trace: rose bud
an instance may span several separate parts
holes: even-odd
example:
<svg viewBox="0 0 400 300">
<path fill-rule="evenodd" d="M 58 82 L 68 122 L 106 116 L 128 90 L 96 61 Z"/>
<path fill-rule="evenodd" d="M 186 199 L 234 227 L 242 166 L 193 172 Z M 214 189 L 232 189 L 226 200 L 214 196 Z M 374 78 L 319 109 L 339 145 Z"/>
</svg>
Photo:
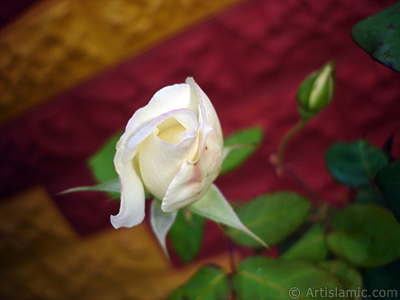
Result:
<svg viewBox="0 0 400 300">
<path fill-rule="evenodd" d="M 111 217 L 111 223 L 115 228 L 124 227 L 131 227 L 141 223 L 145 215 L 145 189 L 162 202 L 162 211 L 167 212 L 174 211 L 189 205 L 198 200 L 205 194 L 219 173 L 222 163 L 223 138 L 220 123 L 214 108 L 209 99 L 192 78 L 187 78 L 186 84 L 177 84 L 165 87 L 158 91 L 146 106 L 136 111 L 129 121 L 124 132 L 116 146 L 116 153 L 114 159 L 115 168 L 118 174 L 121 187 L 121 201 L 119 214 Z"/>
<path fill-rule="evenodd" d="M 296 95 L 298 103 L 298 110 L 300 115 L 303 120 L 307 120 L 313 118 L 315 115 L 329 104 L 333 97 L 334 90 L 335 72 L 334 68 L 333 61 L 330 61 L 323 66 L 320 70 L 309 75 L 301 84 Z"/>
</svg>

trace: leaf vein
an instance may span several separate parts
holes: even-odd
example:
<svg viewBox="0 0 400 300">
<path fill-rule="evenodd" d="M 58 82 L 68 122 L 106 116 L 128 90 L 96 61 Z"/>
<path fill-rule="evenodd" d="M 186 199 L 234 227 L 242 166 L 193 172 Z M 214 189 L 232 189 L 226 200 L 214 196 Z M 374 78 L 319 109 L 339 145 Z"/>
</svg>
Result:
<svg viewBox="0 0 400 300">
<path fill-rule="evenodd" d="M 196 299 L 197 300 L 199 300 L 204 299 L 204 298 L 206 295 L 211 289 L 213 287 L 217 284 L 224 278 L 225 274 L 220 274 L 220 275 L 213 279 L 210 284 L 206 286 L 206 288 L 202 290 L 202 291 Z"/>
<path fill-rule="evenodd" d="M 237 273 L 240 274 L 244 276 L 254 280 L 260 283 L 265 284 L 282 292 L 287 291 L 285 290 L 287 289 L 280 285 L 264 279 L 264 278 L 255 275 L 247 272 L 241 271 Z"/>
</svg>

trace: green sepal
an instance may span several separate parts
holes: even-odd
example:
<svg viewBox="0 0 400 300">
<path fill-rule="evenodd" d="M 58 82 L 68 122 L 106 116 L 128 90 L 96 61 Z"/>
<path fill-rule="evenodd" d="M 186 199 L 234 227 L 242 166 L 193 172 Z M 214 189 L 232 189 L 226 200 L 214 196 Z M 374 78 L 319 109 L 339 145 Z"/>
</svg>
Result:
<svg viewBox="0 0 400 300">
<path fill-rule="evenodd" d="M 169 231 L 175 220 L 178 211 L 168 212 L 164 212 L 161 207 L 161 201 L 157 199 L 153 199 L 151 206 L 150 219 L 150 223 L 153 231 L 158 241 L 167 257 L 169 257 L 166 242 L 166 237 Z"/>
<path fill-rule="evenodd" d="M 75 192 L 82 192 L 89 191 L 94 192 L 92 191 L 99 192 L 104 192 L 111 193 L 115 196 L 118 196 L 120 193 L 120 186 L 119 179 L 117 178 L 107 182 L 101 183 L 97 185 L 91 186 L 83 186 L 79 187 L 71 188 L 60 193 L 61 194 L 65 194 Z"/>
<path fill-rule="evenodd" d="M 246 227 L 239 218 L 229 203 L 223 195 L 215 185 L 212 185 L 205 195 L 200 199 L 194 203 L 188 206 L 188 209 L 197 214 L 210 219 L 214 221 L 238 230 L 241 232 L 259 246 L 268 247 L 266 243 Z"/>
</svg>

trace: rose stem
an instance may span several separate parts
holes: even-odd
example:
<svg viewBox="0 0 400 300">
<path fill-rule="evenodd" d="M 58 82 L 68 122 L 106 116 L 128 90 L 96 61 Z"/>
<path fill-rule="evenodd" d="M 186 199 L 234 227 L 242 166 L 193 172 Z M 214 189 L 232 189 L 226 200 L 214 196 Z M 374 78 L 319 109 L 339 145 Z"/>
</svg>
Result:
<svg viewBox="0 0 400 300">
<path fill-rule="evenodd" d="M 283 170 L 282 168 L 283 158 L 284 152 L 286 148 L 288 143 L 293 137 L 295 135 L 307 124 L 307 120 L 301 119 L 300 119 L 297 124 L 288 131 L 282 139 L 279 146 L 277 153 L 275 162 L 274 162 L 276 169 L 278 175 L 281 175 Z"/>
</svg>

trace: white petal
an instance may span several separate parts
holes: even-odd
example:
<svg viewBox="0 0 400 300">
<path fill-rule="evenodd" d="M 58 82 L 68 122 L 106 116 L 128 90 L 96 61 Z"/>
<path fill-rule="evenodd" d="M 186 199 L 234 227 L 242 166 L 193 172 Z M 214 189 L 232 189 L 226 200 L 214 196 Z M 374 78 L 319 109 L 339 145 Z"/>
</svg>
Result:
<svg viewBox="0 0 400 300">
<path fill-rule="evenodd" d="M 195 114 L 191 111 L 186 109 L 177 109 L 165 113 L 157 117 L 145 125 L 133 134 L 127 131 L 122 135 L 117 145 L 117 149 L 124 149 L 124 154 L 122 158 L 125 164 L 130 161 L 134 158 L 136 154 L 137 148 L 158 126 L 169 118 L 174 116 L 179 115 L 182 120 L 185 119 L 186 114 L 186 119 L 195 118 Z"/>
<path fill-rule="evenodd" d="M 198 102 L 199 105 L 204 109 L 206 122 L 213 128 L 217 131 L 218 134 L 221 138 L 221 144 L 223 144 L 222 135 L 222 131 L 218 116 L 209 98 L 196 83 L 193 78 L 189 77 L 186 79 L 186 83 L 190 86 L 191 90 L 191 96 L 193 103 Z"/>
<path fill-rule="evenodd" d="M 124 153 L 120 150 L 117 151 L 114 161 L 117 172 L 119 176 L 121 188 L 121 197 L 120 210 L 118 214 L 114 216 L 111 216 L 111 223 L 115 228 L 126 227 L 132 227 L 142 222 L 145 216 L 145 198 L 143 185 L 134 166 L 133 162 L 126 164 L 123 163 L 121 157 Z"/>
<path fill-rule="evenodd" d="M 185 118 L 195 118 L 195 114 L 191 111 L 186 109 L 181 109 L 168 112 L 156 118 L 137 131 L 135 135 L 131 136 L 129 132 L 125 132 L 117 144 L 117 149 L 114 161 L 115 169 L 119 175 L 121 187 L 121 199 L 120 214 L 111 217 L 111 221 L 114 227 L 131 227 L 138 224 L 143 220 L 144 216 L 145 201 L 143 184 L 139 174 L 139 168 L 134 166 L 135 157 L 137 153 L 137 148 L 153 131 L 158 125 L 167 119 L 175 115 L 180 115 L 180 119 L 185 119 L 184 115 L 188 116 Z"/>
<path fill-rule="evenodd" d="M 155 94 L 146 106 L 137 110 L 130 120 L 129 120 L 124 134 L 128 140 L 145 126 L 161 115 L 174 110 L 181 109 L 187 109 L 192 111 L 197 115 L 198 100 L 194 98 L 190 97 L 191 90 L 188 84 L 177 84 L 165 87 L 155 93 Z"/>
<path fill-rule="evenodd" d="M 166 212 L 170 212 L 184 207 L 196 201 L 202 197 L 209 188 L 218 175 L 222 164 L 222 152 L 219 139 L 219 136 L 216 130 L 213 130 L 208 133 L 205 139 L 203 153 L 197 162 L 185 161 L 177 175 L 174 178 L 169 186 L 165 196 L 162 202 L 162 209 Z"/>
<path fill-rule="evenodd" d="M 147 189 L 158 199 L 163 199 L 166 193 L 167 189 L 171 182 L 179 171 L 183 163 L 195 156 L 198 150 L 198 145 L 199 141 L 198 135 L 185 139 L 182 143 L 178 144 L 169 143 L 163 140 L 162 140 L 153 133 L 140 145 L 139 162 L 141 175 Z"/>
<path fill-rule="evenodd" d="M 200 142 L 199 152 L 197 160 L 193 161 L 188 160 L 183 163 L 179 172 L 172 181 L 162 201 L 162 208 L 166 213 L 186 206 L 200 199 L 209 188 L 218 175 L 222 164 L 223 156 L 223 140 L 221 127 L 216 112 L 209 99 L 191 77 L 185 81 L 191 86 L 191 98 L 198 98 L 199 106 Z"/>
</svg>

